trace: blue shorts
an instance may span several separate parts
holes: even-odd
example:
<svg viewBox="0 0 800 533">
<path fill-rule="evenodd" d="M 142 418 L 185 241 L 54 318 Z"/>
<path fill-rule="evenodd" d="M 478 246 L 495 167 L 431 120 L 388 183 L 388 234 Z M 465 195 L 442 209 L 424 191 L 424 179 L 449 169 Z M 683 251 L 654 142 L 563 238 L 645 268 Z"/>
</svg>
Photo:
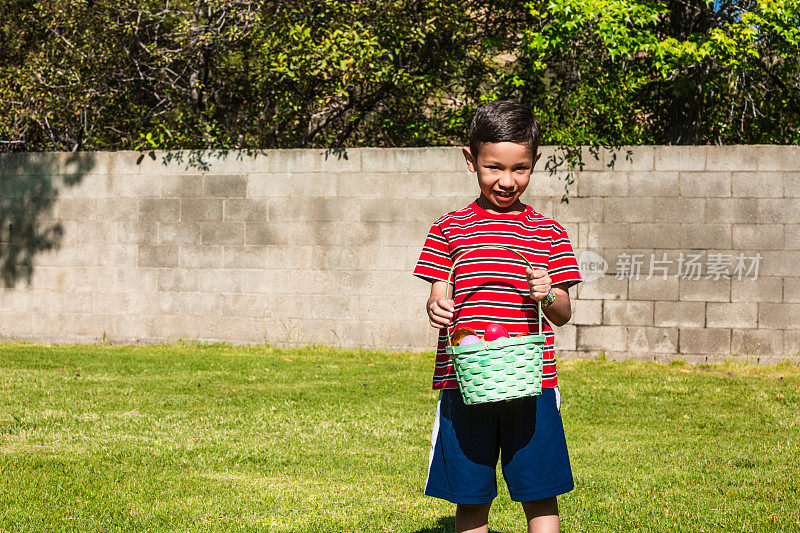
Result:
<svg viewBox="0 0 800 533">
<path fill-rule="evenodd" d="M 555 496 L 573 490 L 574 486 L 560 411 L 560 401 L 558 388 L 545 388 L 540 396 L 520 398 L 508 401 L 468 406 L 464 404 L 459 389 L 447 389 L 440 392 L 432 435 L 428 475 L 424 494 L 462 504 L 480 504 L 492 501 L 497 495 L 496 467 L 499 456 L 512 500 L 521 502 L 538 500 Z"/>
</svg>

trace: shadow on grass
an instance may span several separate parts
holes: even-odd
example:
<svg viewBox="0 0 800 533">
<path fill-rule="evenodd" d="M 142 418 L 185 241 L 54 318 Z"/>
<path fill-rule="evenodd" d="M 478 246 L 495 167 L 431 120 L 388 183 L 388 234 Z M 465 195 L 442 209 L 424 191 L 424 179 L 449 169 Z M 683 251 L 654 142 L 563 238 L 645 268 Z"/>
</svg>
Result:
<svg viewBox="0 0 800 533">
<path fill-rule="evenodd" d="M 440 517 L 435 526 L 416 530 L 414 533 L 451 533 L 455 532 L 455 516 L 450 516 L 448 517 Z M 501 533 L 503 532 L 490 528 L 488 533 Z"/>
</svg>

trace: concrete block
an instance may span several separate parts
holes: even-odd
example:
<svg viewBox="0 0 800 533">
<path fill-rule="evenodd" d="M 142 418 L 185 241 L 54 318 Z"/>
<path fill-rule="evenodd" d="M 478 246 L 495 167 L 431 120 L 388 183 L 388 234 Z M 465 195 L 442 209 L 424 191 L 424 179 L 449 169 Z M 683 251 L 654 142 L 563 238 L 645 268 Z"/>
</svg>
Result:
<svg viewBox="0 0 800 533">
<path fill-rule="evenodd" d="M 757 169 L 758 157 L 758 151 L 755 146 L 745 145 L 729 145 L 727 146 L 711 146 L 707 148 L 707 169 L 714 171 L 754 171 Z"/>
<path fill-rule="evenodd" d="M 604 302 L 603 313 L 603 325 L 640 326 L 653 326 L 654 303 L 643 301 L 629 301 L 610 301 Z"/>
<path fill-rule="evenodd" d="M 618 149 L 606 150 L 602 150 L 604 167 L 615 172 L 636 171 L 653 171 L 655 168 L 654 158 L 655 150 L 653 146 L 623 146 Z"/>
<path fill-rule="evenodd" d="M 109 269 L 94 266 L 85 267 L 72 269 L 71 273 L 73 284 L 74 291 L 109 291 L 114 290 L 114 276 L 109 274 Z"/>
<path fill-rule="evenodd" d="M 760 302 L 779 302 L 783 301 L 783 285 L 786 281 L 779 277 L 760 277 L 756 279 L 747 278 L 740 280 L 734 278 L 731 282 L 731 302 L 737 302 L 753 303 Z"/>
<path fill-rule="evenodd" d="M 579 173 L 559 172 L 536 171 L 532 173 L 528 187 L 526 191 L 526 195 L 542 197 L 562 197 L 565 193 L 569 192 L 571 197 L 576 197 L 580 184 Z M 470 193 L 477 197 L 479 194 L 479 189 L 477 183 L 477 176 L 472 174 L 473 184 Z M 571 179 L 573 183 L 568 183 Z"/>
<path fill-rule="evenodd" d="M 679 352 L 691 354 L 729 354 L 731 350 L 731 329 L 694 328 L 679 328 Z"/>
<path fill-rule="evenodd" d="M 608 300 L 623 299 L 627 298 L 627 291 L 628 279 L 617 279 L 613 276 L 607 275 L 589 283 L 582 283 L 578 285 L 577 297 L 582 300 Z"/>
<path fill-rule="evenodd" d="M 793 357 L 795 361 L 800 357 L 800 329 L 796 329 L 792 330 L 783 330 L 783 354 L 790 357 Z"/>
<path fill-rule="evenodd" d="M 795 198 L 800 197 L 800 172 L 783 172 L 781 173 L 783 180 L 783 190 L 784 192 L 783 196 Z"/>
<path fill-rule="evenodd" d="M 793 302 L 795 303 L 800 302 L 800 277 L 787 277 L 783 278 L 783 290 L 784 288 L 783 299 L 784 302 Z"/>
<path fill-rule="evenodd" d="M 782 250 L 785 244 L 784 225 L 760 224 L 734 224 L 732 227 L 732 244 L 734 249 L 741 250 Z"/>
<path fill-rule="evenodd" d="M 676 247 L 681 241 L 681 226 L 676 224 L 664 223 L 636 223 L 629 225 L 629 240 L 628 245 L 633 248 L 644 248 L 648 247 L 663 248 L 667 249 Z"/>
<path fill-rule="evenodd" d="M 130 292 L 137 291 L 157 291 L 157 276 L 160 269 L 152 268 L 143 268 L 136 266 L 129 268 L 122 268 L 114 269 L 114 279 L 113 290 Z"/>
<path fill-rule="evenodd" d="M 662 327 L 705 327 L 705 302 L 654 302 L 654 325 Z"/>
<path fill-rule="evenodd" d="M 435 147 L 433 148 L 395 148 L 391 149 L 373 148 L 366 148 L 361 150 L 362 166 L 361 170 L 365 173 L 390 171 L 403 173 L 410 172 L 434 172 L 441 171 L 446 172 L 463 170 L 465 166 L 464 158 L 460 147 Z"/>
<path fill-rule="evenodd" d="M 88 244 L 93 243 L 102 244 L 115 242 L 117 238 L 117 225 L 112 221 L 77 221 L 74 230 L 74 242 L 77 244 Z"/>
<path fill-rule="evenodd" d="M 630 186 L 630 195 L 638 197 L 675 197 L 679 195 L 679 172 L 657 172 L 649 171 L 647 172 L 630 172 L 628 179 Z"/>
<path fill-rule="evenodd" d="M 220 222 L 201 222 L 202 242 L 203 245 L 225 244 L 228 245 L 244 245 L 244 228 L 245 222 Z"/>
<path fill-rule="evenodd" d="M 618 172 L 603 172 L 581 171 L 579 177 L 577 191 L 579 196 L 588 197 L 628 196 L 628 177 L 626 173 Z"/>
<path fill-rule="evenodd" d="M 207 175 L 203 177 L 204 198 L 228 198 L 235 197 L 244 198 L 246 194 L 247 184 L 247 177 L 238 175 Z"/>
<path fill-rule="evenodd" d="M 324 197 L 333 197 L 337 195 L 337 183 L 339 174 L 333 173 L 297 173 L 288 174 L 260 174 L 253 173 L 248 177 L 246 197 L 251 198 L 285 198 L 290 196 L 297 198 Z M 365 182 L 370 181 L 362 177 L 361 180 Z"/>
<path fill-rule="evenodd" d="M 792 172 L 800 168 L 800 146 L 761 145 L 756 147 L 758 154 L 758 162 L 757 169 L 761 171 L 788 171 Z"/>
<path fill-rule="evenodd" d="M 771 224 L 775 223 L 780 224 L 795 224 L 800 223 L 800 198 L 782 198 L 778 199 L 757 199 L 758 215 L 758 221 L 761 223 Z"/>
<path fill-rule="evenodd" d="M 577 339 L 576 344 L 578 350 L 599 351 L 623 351 L 627 350 L 627 328 L 620 326 L 579 326 L 577 329 Z"/>
<path fill-rule="evenodd" d="M 309 245 L 318 244 L 317 234 L 318 230 L 307 223 L 299 222 L 291 222 L 285 223 L 275 222 L 245 221 L 245 245 Z"/>
<path fill-rule="evenodd" d="M 798 268 L 800 264 L 800 251 L 772 251 L 766 250 L 761 252 L 744 254 L 747 269 L 752 268 L 751 272 L 741 276 L 746 279 L 763 276 L 769 277 L 774 276 L 797 276 Z M 761 256 L 760 262 L 756 253 Z"/>
<path fill-rule="evenodd" d="M 222 257 L 222 268 L 247 269 L 259 269 L 265 267 L 268 247 L 264 246 L 223 246 Z"/>
<path fill-rule="evenodd" d="M 398 309 L 407 309 L 406 299 L 400 295 L 385 296 L 367 295 L 360 295 L 355 297 L 356 301 L 355 307 L 356 319 L 361 320 L 382 321 L 387 319 L 387 317 L 396 317 L 405 319 L 410 319 L 407 310 L 399 317 L 398 316 Z M 415 315 L 424 314 L 423 304 L 418 304 Z"/>
<path fill-rule="evenodd" d="M 732 172 L 731 177 L 731 193 L 733 197 L 754 198 L 783 197 L 783 189 L 784 173 L 764 172 Z"/>
<path fill-rule="evenodd" d="M 636 353 L 652 353 L 675 354 L 678 350 L 678 328 L 644 327 L 631 326 L 627 328 L 627 347 L 628 351 Z"/>
<path fill-rule="evenodd" d="M 705 221 L 705 203 L 704 199 L 698 198 L 654 198 L 651 210 L 652 215 L 646 222 L 669 222 L 692 223 L 701 223 Z"/>
<path fill-rule="evenodd" d="M 577 349 L 577 326 L 569 324 L 556 328 L 554 339 L 554 351 L 559 352 L 563 350 L 568 350 L 573 351 Z"/>
<path fill-rule="evenodd" d="M 632 197 L 624 198 L 603 198 L 603 213 L 605 222 L 652 222 L 654 214 L 655 202 L 653 198 L 644 197 L 640 198 Z M 583 220 L 577 220 L 583 222 L 588 221 L 584 218 Z"/>
<path fill-rule="evenodd" d="M 395 273 L 397 272 L 386 273 L 363 271 L 335 271 L 327 272 L 318 270 L 315 274 L 315 281 L 320 288 L 320 293 L 327 294 L 372 294 L 382 297 L 388 294 L 399 294 L 384 291 L 383 288 L 388 276 L 405 275 L 412 279 L 412 285 L 415 280 L 405 272 Z M 404 294 L 407 297 L 418 293 L 410 289 Z M 428 295 L 423 292 L 422 303 L 426 301 Z"/>
<path fill-rule="evenodd" d="M 679 279 L 679 297 L 681 301 L 729 302 L 730 302 L 730 293 L 731 281 L 723 279 L 718 280 L 708 279 Z"/>
<path fill-rule="evenodd" d="M 724 248 L 728 249 L 732 247 L 732 236 L 730 224 L 683 224 L 681 228 L 681 245 L 683 249 L 700 250 L 715 249 Z"/>
<path fill-rule="evenodd" d="M 309 317 L 313 319 L 358 319 L 358 300 L 356 296 L 345 295 L 311 295 L 308 300 L 309 310 Z"/>
<path fill-rule="evenodd" d="M 758 309 L 758 328 L 783 329 L 800 329 L 800 303 L 762 303 L 757 303 Z"/>
<path fill-rule="evenodd" d="M 314 252 L 312 258 L 312 268 L 323 270 L 351 270 L 359 265 L 360 247 L 356 246 L 319 246 L 314 248 Z"/>
<path fill-rule="evenodd" d="M 317 233 L 316 236 L 316 242 L 320 245 L 333 245 L 350 246 L 360 244 L 367 246 L 375 246 L 382 242 L 383 235 L 381 223 L 357 222 L 345 222 L 343 223 L 333 223 L 329 224 L 329 230 Z M 419 229 L 426 227 L 427 223 L 415 224 L 409 223 L 408 235 L 394 235 L 400 240 L 405 240 L 412 241 L 415 235 L 419 235 L 421 231 L 427 232 L 427 227 L 423 230 Z"/>
<path fill-rule="evenodd" d="M 362 159 L 363 149 L 346 149 L 339 153 L 317 149 L 283 149 L 267 151 L 267 160 L 270 173 L 298 173 L 321 172 L 339 173 L 348 172 L 358 172 L 362 170 Z"/>
<path fill-rule="evenodd" d="M 757 328 L 757 305 L 750 303 L 720 303 L 708 302 L 706 310 L 706 326 L 714 328 Z"/>
<path fill-rule="evenodd" d="M 754 201 L 745 199 L 733 198 L 709 198 L 705 200 L 705 217 L 707 223 L 756 223 L 758 218 L 757 205 Z"/>
<path fill-rule="evenodd" d="M 783 348 L 783 333 L 781 330 L 757 329 L 732 329 L 731 351 L 735 354 L 770 355 L 780 355 L 784 353 Z"/>
<path fill-rule="evenodd" d="M 573 246 L 586 250 L 587 249 L 620 248 L 627 246 L 629 242 L 628 232 L 630 226 L 625 223 L 581 223 L 579 226 L 579 236 L 577 242 L 573 241 Z"/>
<path fill-rule="evenodd" d="M 227 221 L 265 221 L 269 220 L 269 205 L 272 200 L 268 199 L 249 199 L 229 198 L 224 200 L 223 207 L 223 219 Z"/>
<path fill-rule="evenodd" d="M 169 291 L 192 292 L 200 290 L 199 276 L 200 271 L 195 269 L 177 268 L 172 268 L 168 269 L 158 269 L 157 274 L 157 287 L 158 291 Z"/>
<path fill-rule="evenodd" d="M 456 197 L 462 197 L 466 195 L 477 194 L 478 188 L 476 175 L 466 171 L 444 172 L 437 172 L 431 176 L 432 197 L 442 199 Z"/>
<path fill-rule="evenodd" d="M 108 267 L 133 267 L 137 266 L 138 250 L 138 245 L 122 244 L 109 244 L 105 245 L 97 246 L 97 251 L 99 259 L 98 264 Z"/>
<path fill-rule="evenodd" d="M 98 198 L 96 206 L 96 219 L 102 221 L 136 221 L 139 216 L 139 201 L 134 198 L 119 198 L 115 199 L 103 198 Z"/>
<path fill-rule="evenodd" d="M 581 146 L 580 164 L 578 170 L 582 172 L 587 171 L 602 171 L 606 170 L 605 161 L 605 157 L 607 153 L 612 154 L 608 157 L 613 158 L 613 154 L 602 148 L 597 148 L 590 146 Z M 613 162 L 617 162 L 615 158 Z M 624 159 L 624 154 L 622 156 Z"/>
<path fill-rule="evenodd" d="M 298 270 L 308 270 L 312 268 L 316 256 L 319 248 L 306 245 L 273 245 L 264 247 L 266 258 L 266 264 L 264 268 L 270 271 L 281 270 L 292 272 Z M 278 283 L 274 287 L 281 287 Z M 262 287 L 263 290 L 269 287 Z"/>
<path fill-rule="evenodd" d="M 219 312 L 220 316 L 231 317 L 241 316 L 251 318 L 265 318 L 265 308 L 269 305 L 269 296 L 264 294 L 220 294 L 218 295 L 211 295 L 213 300 L 213 305 Z M 209 312 L 196 314 L 212 314 L 213 308 Z"/>
<path fill-rule="evenodd" d="M 800 224 L 784 224 L 785 233 L 784 248 L 787 250 L 796 250 L 800 249 Z"/>
<path fill-rule="evenodd" d="M 335 174 L 335 194 L 321 196 L 335 196 L 339 198 L 357 198 L 360 200 L 370 198 L 376 198 L 385 199 L 389 197 L 388 192 L 389 188 L 387 184 L 399 178 L 397 173 L 383 172 L 374 172 L 376 173 L 354 174 Z"/>
<path fill-rule="evenodd" d="M 177 221 L 181 220 L 181 200 L 177 199 L 141 199 L 138 204 L 138 219 L 141 221 Z"/>
<path fill-rule="evenodd" d="M 386 188 L 387 198 L 406 199 L 410 199 L 407 201 L 414 201 L 418 199 L 432 198 L 432 181 L 430 173 L 406 173 L 404 174 L 395 174 L 393 179 L 388 180 L 385 185 Z"/>
<path fill-rule="evenodd" d="M 571 299 L 572 315 L 570 323 L 578 325 L 599 325 L 603 323 L 603 300 L 585 300 Z"/>
<path fill-rule="evenodd" d="M 180 199 L 180 221 L 221 221 L 223 212 L 223 199 Z"/>
<path fill-rule="evenodd" d="M 680 196 L 685 197 L 702 197 L 706 198 L 721 197 L 731 197 L 731 172 L 680 172 Z"/>
<path fill-rule="evenodd" d="M 165 268 L 178 266 L 178 247 L 169 245 L 138 245 L 138 267 L 145 267 Z"/>
<path fill-rule="evenodd" d="M 534 212 L 538 213 L 547 218 L 553 219 L 554 215 L 554 205 L 560 201 L 556 199 L 537 197 L 530 197 L 524 196 L 522 201 L 532 207 Z M 466 202 L 462 205 L 467 205 L 472 201 Z M 471 199 L 475 201 L 475 198 Z"/>
<path fill-rule="evenodd" d="M 383 273 L 380 277 L 380 284 L 379 288 L 380 294 L 404 296 L 408 294 L 412 294 L 420 289 L 419 280 L 408 274 L 408 272 L 398 271 L 389 271 Z"/>
<path fill-rule="evenodd" d="M 161 194 L 163 174 L 157 173 L 148 173 L 131 175 L 119 174 L 115 173 L 110 175 L 100 177 L 104 184 L 98 187 L 100 191 L 106 190 L 106 197 L 113 198 L 135 198 L 139 199 L 150 198 L 158 198 Z M 86 182 L 88 186 L 94 180 L 91 180 Z"/>
<path fill-rule="evenodd" d="M 654 149 L 655 170 L 676 171 L 702 171 L 706 170 L 706 163 L 707 147 L 703 146 L 656 146 Z"/>
<path fill-rule="evenodd" d="M 677 277 L 671 276 L 664 279 L 661 277 L 654 277 L 650 279 L 629 280 L 628 285 L 628 298 L 635 300 L 678 300 L 678 293 L 679 281 Z"/>
<path fill-rule="evenodd" d="M 216 245 L 203 245 L 199 246 L 191 245 L 179 246 L 179 262 L 178 266 L 182 268 L 222 268 L 222 261 L 223 255 L 222 250 L 222 246 Z"/>
<path fill-rule="evenodd" d="M 166 198 L 202 198 L 204 194 L 204 186 L 203 177 L 199 175 L 171 174 L 161 176 L 161 183 L 160 196 Z"/>
<path fill-rule="evenodd" d="M 603 200 L 598 198 L 571 198 L 568 204 L 559 202 L 554 205 L 554 219 L 560 223 L 599 222 L 603 222 Z"/>
<path fill-rule="evenodd" d="M 180 245 L 189 244 L 202 244 L 202 226 L 200 222 L 158 222 L 158 244 Z"/>
<path fill-rule="evenodd" d="M 66 220 L 79 220 L 83 221 L 92 220 L 96 220 L 97 204 L 97 199 L 75 198 L 62 198 L 52 203 L 52 219 L 61 221 Z"/>
</svg>

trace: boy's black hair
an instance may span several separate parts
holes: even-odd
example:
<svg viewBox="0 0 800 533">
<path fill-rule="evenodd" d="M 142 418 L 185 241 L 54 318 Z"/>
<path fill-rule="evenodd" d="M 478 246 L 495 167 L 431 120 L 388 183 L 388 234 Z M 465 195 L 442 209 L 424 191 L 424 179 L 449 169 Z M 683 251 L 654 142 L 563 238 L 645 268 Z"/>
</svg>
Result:
<svg viewBox="0 0 800 533">
<path fill-rule="evenodd" d="M 493 101 L 480 106 L 476 111 L 471 121 L 469 143 L 470 150 L 474 158 L 477 159 L 479 148 L 485 143 L 510 142 L 527 145 L 536 155 L 541 137 L 538 119 L 527 106 L 515 101 L 503 100 L 505 101 Z"/>
</svg>

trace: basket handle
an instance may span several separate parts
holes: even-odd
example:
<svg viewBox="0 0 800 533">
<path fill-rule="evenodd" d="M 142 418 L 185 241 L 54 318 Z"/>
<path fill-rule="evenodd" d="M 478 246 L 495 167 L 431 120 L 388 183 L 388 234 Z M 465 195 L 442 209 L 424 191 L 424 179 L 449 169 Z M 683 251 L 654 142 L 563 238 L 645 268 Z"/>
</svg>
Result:
<svg viewBox="0 0 800 533">
<path fill-rule="evenodd" d="M 533 269 L 533 267 L 526 257 L 511 248 L 499 245 L 493 246 L 482 246 L 470 249 L 464 252 L 456 258 L 451 267 L 449 273 L 446 287 L 445 298 L 449 299 L 448 295 L 451 285 L 451 281 L 456 265 L 468 254 L 476 250 L 500 248 L 511 252 L 519 256 L 525 261 L 529 268 Z M 538 331 L 540 335 L 542 332 L 542 312 L 541 301 L 537 301 L 538 309 Z M 448 346 L 452 347 L 451 335 L 450 330 L 450 326 L 447 326 L 447 336 Z"/>
</svg>

